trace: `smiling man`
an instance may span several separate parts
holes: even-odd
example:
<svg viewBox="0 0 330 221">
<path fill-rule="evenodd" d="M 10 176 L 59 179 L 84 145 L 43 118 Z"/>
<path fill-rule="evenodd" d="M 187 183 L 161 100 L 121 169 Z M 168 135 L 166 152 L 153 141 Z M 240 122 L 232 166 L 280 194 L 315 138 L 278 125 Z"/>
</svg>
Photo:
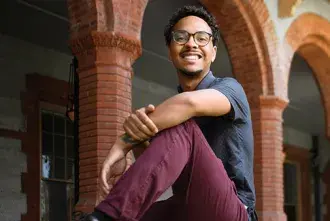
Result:
<svg viewBox="0 0 330 221">
<path fill-rule="evenodd" d="M 253 175 L 253 139 L 252 126 L 249 105 L 243 89 L 239 83 L 233 78 L 215 78 L 209 68 L 216 58 L 217 46 L 220 34 L 214 18 L 203 7 L 187 6 L 180 9 L 173 15 L 165 29 L 165 39 L 171 61 L 176 69 L 179 82 L 178 95 L 173 96 L 156 107 L 150 106 L 138 110 L 129 117 L 123 125 L 126 133 L 118 139 L 110 151 L 103 165 L 100 177 L 100 194 L 106 198 L 98 204 L 93 213 L 87 216 L 84 220 L 91 221 L 129 220 L 156 221 L 238 221 L 257 220 L 255 212 L 255 193 Z M 151 142 L 143 153 L 111 189 L 108 181 L 113 171 L 113 165 L 123 159 L 129 151 L 147 142 Z M 172 186 L 174 195 L 166 201 L 155 202 L 164 191 Z M 125 164 L 118 164 L 115 169 L 125 171 Z"/>
</svg>

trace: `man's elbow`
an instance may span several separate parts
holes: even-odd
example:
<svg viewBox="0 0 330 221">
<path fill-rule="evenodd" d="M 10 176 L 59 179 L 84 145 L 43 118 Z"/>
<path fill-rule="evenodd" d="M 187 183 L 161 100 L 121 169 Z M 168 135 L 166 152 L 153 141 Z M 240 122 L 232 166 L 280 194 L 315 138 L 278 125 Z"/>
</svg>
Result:
<svg viewBox="0 0 330 221">
<path fill-rule="evenodd" d="M 193 93 L 188 92 L 184 92 L 184 104 L 186 107 L 187 112 L 189 112 L 190 117 L 193 117 L 198 116 L 198 115 L 200 111 L 199 105 L 200 105 L 197 99 L 193 95 Z"/>
</svg>

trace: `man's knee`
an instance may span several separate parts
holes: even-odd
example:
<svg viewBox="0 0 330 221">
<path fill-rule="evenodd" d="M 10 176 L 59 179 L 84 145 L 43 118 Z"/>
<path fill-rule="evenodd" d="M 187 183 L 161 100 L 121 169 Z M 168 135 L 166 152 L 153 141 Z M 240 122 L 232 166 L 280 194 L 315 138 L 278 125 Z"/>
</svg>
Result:
<svg viewBox="0 0 330 221">
<path fill-rule="evenodd" d="M 179 138 L 184 139 L 190 139 L 192 131 L 199 127 L 197 125 L 195 121 L 196 120 L 190 119 L 178 125 L 165 129 L 161 131 L 154 137 L 149 141 L 151 142 L 158 138 L 166 139 L 175 140 Z"/>
</svg>

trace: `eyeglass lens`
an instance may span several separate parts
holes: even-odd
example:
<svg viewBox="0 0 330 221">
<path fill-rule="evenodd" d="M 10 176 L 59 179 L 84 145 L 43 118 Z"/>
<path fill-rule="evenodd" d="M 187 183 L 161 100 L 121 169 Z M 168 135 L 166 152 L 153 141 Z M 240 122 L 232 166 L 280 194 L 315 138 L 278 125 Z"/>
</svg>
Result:
<svg viewBox="0 0 330 221">
<path fill-rule="evenodd" d="M 193 35 L 193 36 L 195 43 L 201 46 L 203 46 L 209 43 L 211 37 L 210 36 L 208 33 L 203 31 L 197 32 L 194 34 L 189 34 L 188 32 L 184 31 L 174 31 L 173 33 L 173 37 L 174 41 L 180 44 L 184 44 L 188 42 L 191 35 Z"/>
</svg>

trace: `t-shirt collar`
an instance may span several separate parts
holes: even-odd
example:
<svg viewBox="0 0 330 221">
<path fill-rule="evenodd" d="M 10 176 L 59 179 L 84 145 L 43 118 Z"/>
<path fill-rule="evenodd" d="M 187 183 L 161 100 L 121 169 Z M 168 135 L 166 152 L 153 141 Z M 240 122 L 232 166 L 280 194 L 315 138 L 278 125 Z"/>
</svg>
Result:
<svg viewBox="0 0 330 221">
<path fill-rule="evenodd" d="M 196 90 L 199 90 L 208 88 L 215 79 L 214 75 L 213 75 L 212 71 L 209 71 L 207 75 L 203 78 L 201 82 L 197 85 Z M 181 93 L 183 92 L 183 90 L 181 86 L 179 85 L 177 88 L 178 92 Z"/>
</svg>

